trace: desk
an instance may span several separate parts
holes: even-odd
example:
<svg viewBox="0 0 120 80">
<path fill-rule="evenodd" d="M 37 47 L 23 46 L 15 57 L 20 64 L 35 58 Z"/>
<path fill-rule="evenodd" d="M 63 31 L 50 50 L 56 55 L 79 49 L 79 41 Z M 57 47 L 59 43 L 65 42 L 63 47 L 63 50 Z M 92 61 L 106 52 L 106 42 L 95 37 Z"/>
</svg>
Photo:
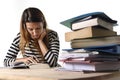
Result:
<svg viewBox="0 0 120 80">
<path fill-rule="evenodd" d="M 58 71 L 54 68 L 49 68 L 43 67 L 45 68 L 39 68 L 23 69 L 15 69 L 1 68 L 0 71 L 0 80 L 120 80 L 120 73 L 119 71 L 111 72 L 101 72 L 97 73 L 99 72 L 89 73 L 78 72 L 62 71 Z"/>
</svg>

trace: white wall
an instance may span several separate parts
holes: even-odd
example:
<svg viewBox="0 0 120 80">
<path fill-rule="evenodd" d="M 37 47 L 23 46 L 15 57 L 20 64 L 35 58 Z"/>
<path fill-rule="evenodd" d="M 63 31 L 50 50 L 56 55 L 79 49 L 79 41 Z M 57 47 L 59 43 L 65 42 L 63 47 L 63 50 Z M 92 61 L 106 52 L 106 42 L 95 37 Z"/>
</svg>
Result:
<svg viewBox="0 0 120 80">
<path fill-rule="evenodd" d="M 41 9 L 45 16 L 48 23 L 49 27 L 50 28 L 57 31 L 59 35 L 60 41 L 61 49 L 66 48 L 70 48 L 70 46 L 68 42 L 65 42 L 64 37 L 64 33 L 72 30 L 60 24 L 60 22 L 73 17 L 86 13 L 90 12 L 99 11 L 105 12 L 105 13 L 113 19 L 117 20 L 119 25 L 120 23 L 119 19 L 120 21 L 119 9 L 118 4 L 119 6 L 119 0 L 2 0 L 0 3 L 0 22 L 1 26 L 0 33 L 0 66 L 3 66 L 3 62 L 4 56 L 5 56 L 8 49 L 12 41 L 15 36 L 19 31 L 19 24 L 21 16 L 22 13 L 25 8 L 30 7 L 37 7 L 40 9 Z M 113 29 L 118 32 L 119 35 L 120 33 L 120 27 L 118 26 Z"/>
</svg>

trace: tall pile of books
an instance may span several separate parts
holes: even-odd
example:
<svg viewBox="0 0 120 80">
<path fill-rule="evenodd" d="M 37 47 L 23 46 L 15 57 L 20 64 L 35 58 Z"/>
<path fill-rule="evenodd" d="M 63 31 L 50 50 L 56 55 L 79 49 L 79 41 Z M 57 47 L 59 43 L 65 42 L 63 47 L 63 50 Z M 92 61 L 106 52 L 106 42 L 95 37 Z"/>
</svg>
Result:
<svg viewBox="0 0 120 80">
<path fill-rule="evenodd" d="M 61 22 L 61 24 L 62 24 L 67 27 L 71 29 L 71 32 L 66 32 L 65 35 L 65 40 L 66 42 L 70 42 L 71 46 L 72 49 L 63 49 L 65 50 L 61 53 L 59 61 L 61 61 L 64 63 L 63 67 L 70 70 L 81 71 L 87 70 L 90 71 L 102 71 L 115 70 L 119 70 L 120 68 L 120 60 L 119 62 L 120 55 L 119 57 L 120 51 L 120 35 L 117 35 L 117 32 L 113 30 L 114 26 L 118 25 L 117 24 L 117 21 L 112 19 L 103 12 L 91 12 L 93 13 L 89 13 L 78 16 Z M 83 55 L 87 55 L 88 56 L 83 56 Z"/>
</svg>

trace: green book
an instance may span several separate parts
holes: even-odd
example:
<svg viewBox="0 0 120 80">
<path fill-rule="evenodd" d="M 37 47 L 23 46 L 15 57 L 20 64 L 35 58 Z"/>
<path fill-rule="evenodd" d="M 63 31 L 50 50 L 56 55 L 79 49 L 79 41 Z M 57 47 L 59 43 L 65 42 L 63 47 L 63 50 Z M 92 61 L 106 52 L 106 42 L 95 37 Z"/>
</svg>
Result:
<svg viewBox="0 0 120 80">
<path fill-rule="evenodd" d="M 76 22 L 77 21 L 82 21 L 80 22 L 87 20 L 98 17 L 106 21 L 111 23 L 116 24 L 118 22 L 115 20 L 113 20 L 103 12 L 93 12 L 85 14 L 78 16 L 74 17 L 61 22 L 59 23 L 71 29 L 72 23 Z"/>
</svg>

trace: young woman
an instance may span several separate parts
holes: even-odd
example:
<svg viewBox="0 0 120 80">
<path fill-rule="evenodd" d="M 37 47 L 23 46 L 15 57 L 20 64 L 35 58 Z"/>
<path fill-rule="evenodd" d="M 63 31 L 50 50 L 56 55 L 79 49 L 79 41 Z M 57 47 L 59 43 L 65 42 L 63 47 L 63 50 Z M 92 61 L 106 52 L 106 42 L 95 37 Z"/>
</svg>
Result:
<svg viewBox="0 0 120 80">
<path fill-rule="evenodd" d="M 50 67 L 54 67 L 57 66 L 57 63 L 59 51 L 59 38 L 57 32 L 54 31 L 47 28 L 47 24 L 45 18 L 43 14 L 39 9 L 32 7 L 25 9 L 23 13 L 21 18 L 20 29 L 20 34 L 19 32 L 13 41 L 10 47 L 4 60 L 4 64 L 7 68 L 8 67 L 12 65 L 16 62 L 24 62 L 26 64 L 43 63 L 47 63 Z M 17 58 L 17 54 L 20 52 L 23 56 L 23 58 Z"/>
</svg>

